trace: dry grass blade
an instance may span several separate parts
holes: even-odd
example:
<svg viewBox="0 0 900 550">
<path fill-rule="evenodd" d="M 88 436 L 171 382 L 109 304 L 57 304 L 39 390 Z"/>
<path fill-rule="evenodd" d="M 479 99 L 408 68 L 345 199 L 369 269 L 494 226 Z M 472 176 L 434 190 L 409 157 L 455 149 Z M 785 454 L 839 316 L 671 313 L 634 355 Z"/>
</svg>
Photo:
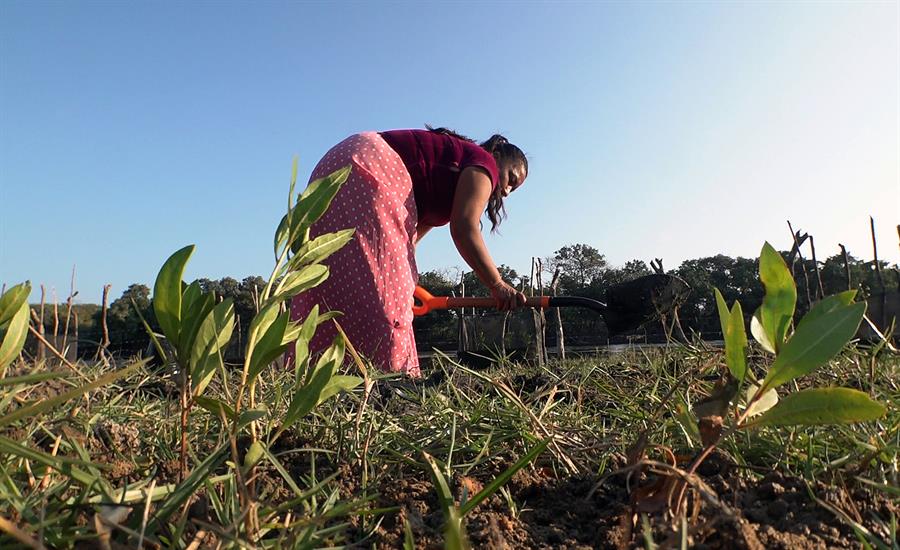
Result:
<svg viewBox="0 0 900 550">
<path fill-rule="evenodd" d="M 6 533 L 22 544 L 30 548 L 37 550 L 44 550 L 45 546 L 39 541 L 35 539 L 25 532 L 20 529 L 15 525 L 4 517 L 0 516 L 0 530 Z"/>
<path fill-rule="evenodd" d="M 27 406 L 18 409 L 0 418 L 0 427 L 8 425 L 17 420 L 41 415 L 60 404 L 93 390 L 111 383 L 128 375 L 145 365 L 150 359 L 144 359 L 117 371 L 110 372 L 87 384 L 56 396 L 46 399 L 42 399 Z"/>
<path fill-rule="evenodd" d="M 534 426 L 542 433 L 544 437 L 549 439 L 551 447 L 554 453 L 560 461 L 562 461 L 570 473 L 574 473 L 580 470 L 569 456 L 561 450 L 557 442 L 557 437 L 525 403 L 521 399 L 508 385 L 501 381 L 493 379 L 482 374 L 460 365 L 460 369 L 477 378 L 494 386 L 498 391 L 512 402 L 523 412 L 530 418 Z"/>
</svg>

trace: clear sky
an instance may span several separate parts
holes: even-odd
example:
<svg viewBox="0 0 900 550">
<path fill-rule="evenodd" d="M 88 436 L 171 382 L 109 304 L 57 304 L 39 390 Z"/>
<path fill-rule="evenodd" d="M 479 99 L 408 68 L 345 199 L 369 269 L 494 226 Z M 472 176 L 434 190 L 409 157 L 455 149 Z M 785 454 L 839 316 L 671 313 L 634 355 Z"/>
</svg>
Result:
<svg viewBox="0 0 900 550">
<path fill-rule="evenodd" d="M 198 244 L 186 278 L 267 275 L 272 267 L 272 233 L 285 208 L 292 156 L 300 157 L 300 179 L 305 181 L 319 157 L 336 142 L 357 131 L 443 125 L 482 140 L 499 130 L 529 153 L 531 172 L 525 185 L 510 198 L 501 236 L 486 237 L 495 261 L 528 273 L 532 256 L 549 256 L 565 244 L 586 243 L 599 249 L 614 264 L 661 257 L 669 269 L 686 259 L 712 255 L 755 256 L 766 239 L 782 250 L 791 246 L 786 220 L 814 235 L 819 258 L 837 253 L 840 241 L 857 257 L 871 259 L 868 215 L 876 217 L 881 257 L 900 261 L 896 226 L 900 221 L 900 13 L 897 1 L 873 2 L 327 2 L 4 2 L 0 3 L 0 285 L 32 280 L 66 297 L 74 265 L 80 302 L 98 302 L 103 283 L 110 283 L 115 298 L 132 282 L 151 284 L 167 255 L 188 243 Z M 418 249 L 420 271 L 464 266 L 445 229 L 432 231 Z"/>
</svg>

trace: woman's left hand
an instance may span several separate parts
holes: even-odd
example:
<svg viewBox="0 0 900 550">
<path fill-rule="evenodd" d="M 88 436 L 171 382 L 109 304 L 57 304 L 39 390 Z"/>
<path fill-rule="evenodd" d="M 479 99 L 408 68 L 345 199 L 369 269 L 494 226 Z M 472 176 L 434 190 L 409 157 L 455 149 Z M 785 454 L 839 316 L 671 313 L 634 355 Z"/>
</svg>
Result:
<svg viewBox="0 0 900 550">
<path fill-rule="evenodd" d="M 526 298 L 524 294 L 502 280 L 491 287 L 490 291 L 497 304 L 497 308 L 501 311 L 508 311 L 513 310 L 526 304 Z"/>
</svg>

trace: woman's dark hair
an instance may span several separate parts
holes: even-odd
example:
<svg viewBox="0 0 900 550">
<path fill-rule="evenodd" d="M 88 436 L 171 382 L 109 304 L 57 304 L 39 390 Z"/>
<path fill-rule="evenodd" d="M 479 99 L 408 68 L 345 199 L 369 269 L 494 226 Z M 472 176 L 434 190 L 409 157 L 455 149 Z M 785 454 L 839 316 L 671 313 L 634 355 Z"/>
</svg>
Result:
<svg viewBox="0 0 900 550">
<path fill-rule="evenodd" d="M 509 142 L 503 135 L 495 134 L 479 145 L 492 155 L 499 166 L 502 160 L 521 163 L 527 176 L 528 170 L 528 162 L 527 158 L 520 148 Z M 495 232 L 506 215 L 502 190 L 498 184 L 490 197 L 486 208 L 486 212 L 492 224 L 491 232 Z M 476 143 L 475 141 L 452 130 L 442 127 L 436 128 L 426 125 L 427 130 L 437 133 L 454 137 L 469 142 Z"/>
</svg>

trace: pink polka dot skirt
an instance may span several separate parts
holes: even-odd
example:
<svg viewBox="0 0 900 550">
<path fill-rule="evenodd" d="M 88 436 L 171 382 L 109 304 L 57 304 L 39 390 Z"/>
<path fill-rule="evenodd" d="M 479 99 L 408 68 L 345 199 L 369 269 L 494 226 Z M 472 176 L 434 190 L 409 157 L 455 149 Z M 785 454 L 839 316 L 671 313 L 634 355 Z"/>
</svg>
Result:
<svg viewBox="0 0 900 550">
<path fill-rule="evenodd" d="M 366 132 L 349 137 L 331 149 L 316 166 L 309 181 L 323 177 L 344 166 L 351 165 L 350 175 L 321 219 L 311 228 L 310 237 L 355 227 L 354 237 L 348 244 L 325 261 L 330 268 L 330 277 L 323 284 L 294 298 L 291 305 L 291 319 L 304 319 L 316 303 L 321 311 L 334 310 L 344 312 L 339 322 L 356 349 L 384 371 L 402 372 L 417 378 L 420 374 L 412 324 L 412 296 L 418 278 L 413 245 L 416 232 L 417 214 L 411 178 L 398 154 L 375 132 Z M 332 322 L 320 326 L 310 345 L 310 353 L 325 351 L 337 332 Z"/>
</svg>

